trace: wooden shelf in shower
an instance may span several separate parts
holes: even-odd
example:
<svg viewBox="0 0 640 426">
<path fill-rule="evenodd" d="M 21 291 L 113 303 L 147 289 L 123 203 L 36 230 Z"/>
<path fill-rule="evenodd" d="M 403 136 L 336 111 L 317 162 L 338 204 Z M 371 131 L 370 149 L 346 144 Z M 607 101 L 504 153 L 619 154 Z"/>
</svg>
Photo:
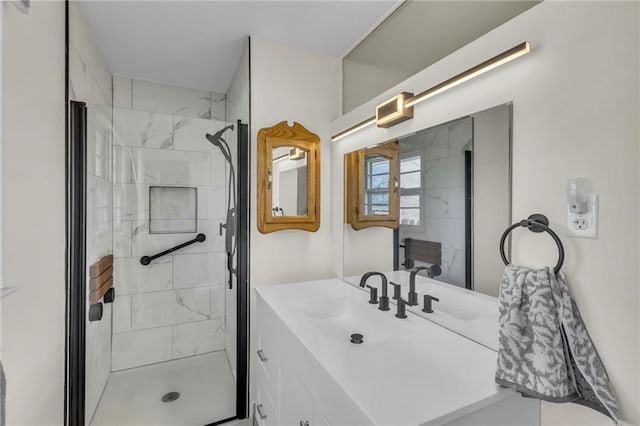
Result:
<svg viewBox="0 0 640 426">
<path fill-rule="evenodd" d="M 112 266 L 113 262 L 113 255 L 108 255 L 103 257 L 96 262 L 90 267 L 89 272 L 91 279 L 99 276 L 105 271 Z"/>
<path fill-rule="evenodd" d="M 111 288 L 112 288 L 113 282 L 113 281 L 112 277 L 109 277 L 108 281 L 104 282 L 106 283 L 95 291 L 91 291 L 90 296 L 90 300 L 91 304 L 95 304 L 99 302 L 107 291 Z"/>
<path fill-rule="evenodd" d="M 97 304 L 109 290 L 113 285 L 113 255 L 109 255 L 103 257 L 89 267 L 90 283 L 89 281 L 90 296 L 89 294 L 91 304 Z"/>
</svg>

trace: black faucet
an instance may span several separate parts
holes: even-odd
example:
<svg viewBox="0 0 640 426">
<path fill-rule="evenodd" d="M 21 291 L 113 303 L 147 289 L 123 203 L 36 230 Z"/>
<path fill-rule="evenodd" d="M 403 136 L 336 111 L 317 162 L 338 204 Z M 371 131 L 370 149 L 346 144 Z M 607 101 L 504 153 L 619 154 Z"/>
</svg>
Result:
<svg viewBox="0 0 640 426">
<path fill-rule="evenodd" d="M 410 278 L 408 298 L 408 305 L 413 306 L 418 305 L 418 295 L 415 290 L 416 280 L 416 276 L 420 270 L 427 270 L 427 276 L 431 278 L 434 277 L 429 267 L 419 266 L 412 269 L 410 273 Z"/>
<path fill-rule="evenodd" d="M 395 316 L 398 318 L 407 318 L 405 304 L 406 306 L 406 304 L 405 300 L 400 297 L 397 301 L 397 312 Z"/>
<path fill-rule="evenodd" d="M 424 295 L 424 306 L 422 310 L 423 312 L 428 313 L 432 313 L 434 312 L 432 308 L 432 301 L 437 301 L 438 303 L 439 299 L 427 294 L 428 295 Z"/>
<path fill-rule="evenodd" d="M 394 288 L 393 292 L 393 296 L 392 299 L 397 300 L 401 298 L 401 284 L 398 284 L 393 282 L 389 282 Z"/>
<path fill-rule="evenodd" d="M 441 269 L 439 265 L 432 265 L 431 267 L 419 266 L 412 269 L 410 273 L 410 278 L 408 298 L 407 304 L 410 306 L 414 306 L 418 305 L 418 295 L 415 290 L 416 280 L 416 276 L 420 270 L 426 270 L 428 278 L 432 278 L 441 274 Z"/>
<path fill-rule="evenodd" d="M 370 298 L 369 303 L 372 304 L 378 304 L 378 300 L 377 291 L 378 291 L 377 287 L 369 286 L 371 285 L 366 285 L 366 287 L 370 289 Z"/>
<path fill-rule="evenodd" d="M 380 272 L 373 272 L 368 272 L 364 274 L 361 278 L 360 283 L 360 287 L 365 287 L 366 281 L 372 276 L 377 275 L 381 277 L 382 283 L 382 294 L 379 298 L 379 309 L 383 311 L 389 311 L 389 298 L 387 294 L 388 289 L 388 285 L 386 276 Z"/>
</svg>

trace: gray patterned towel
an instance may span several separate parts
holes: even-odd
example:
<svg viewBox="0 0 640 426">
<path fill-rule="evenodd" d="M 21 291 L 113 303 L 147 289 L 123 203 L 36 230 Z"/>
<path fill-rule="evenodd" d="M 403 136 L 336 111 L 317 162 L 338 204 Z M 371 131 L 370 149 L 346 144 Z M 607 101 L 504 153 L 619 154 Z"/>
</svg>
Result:
<svg viewBox="0 0 640 426">
<path fill-rule="evenodd" d="M 553 402 L 572 402 L 584 405 L 607 415 L 615 422 L 619 422 L 616 400 L 604 367 L 589 336 L 576 304 L 570 297 L 566 283 L 562 276 L 557 277 L 551 268 L 534 269 L 509 265 L 505 269 L 501 285 L 499 300 L 499 337 L 498 360 L 495 382 L 501 386 L 512 388 L 526 396 Z"/>
</svg>

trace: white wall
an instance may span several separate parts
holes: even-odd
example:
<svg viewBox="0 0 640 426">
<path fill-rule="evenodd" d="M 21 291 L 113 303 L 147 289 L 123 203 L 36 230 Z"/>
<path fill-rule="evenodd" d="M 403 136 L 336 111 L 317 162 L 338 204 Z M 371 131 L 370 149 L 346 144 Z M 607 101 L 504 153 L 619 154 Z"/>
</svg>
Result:
<svg viewBox="0 0 640 426">
<path fill-rule="evenodd" d="M 3 198 L 2 207 L 4 284 L 18 287 L 17 292 L 4 301 L 2 312 L 3 363 L 7 378 L 7 425 L 58 425 L 63 423 L 65 318 L 65 77 L 64 2 L 54 2 L 32 2 L 30 15 L 21 15 L 12 4 L 3 2 L 2 43 L 3 64 L 2 89 L 3 96 L 2 171 Z"/>
<path fill-rule="evenodd" d="M 569 177 L 588 176 L 593 191 L 600 193 L 600 237 L 594 240 L 563 237 L 567 255 L 564 268 L 571 290 L 610 376 L 619 401 L 624 422 L 634 425 L 640 423 L 638 383 L 638 332 L 628 332 L 638 327 L 638 233 L 639 207 L 638 203 L 639 73 L 639 4 L 635 2 L 546 2 L 534 7 L 333 123 L 332 131 L 337 132 L 371 115 L 376 105 L 401 91 L 420 92 L 525 40 L 532 42 L 533 53 L 415 107 L 415 119 L 388 129 L 368 128 L 334 144 L 332 160 L 332 195 L 336 201 L 342 200 L 342 156 L 347 152 L 510 101 L 514 101 L 513 146 L 513 221 L 538 211 L 549 216 L 552 227 L 562 233 L 565 219 L 565 185 Z M 520 232 L 515 235 L 513 250 L 515 263 L 538 265 L 555 263 L 556 253 L 552 242 L 535 234 Z M 544 403 L 542 410 L 543 425 L 610 424 L 604 416 L 578 405 Z M 334 253 L 342 252 L 342 203 L 336 202 L 332 208 Z"/>
<path fill-rule="evenodd" d="M 334 276 L 332 272 L 331 243 L 331 180 L 329 164 L 331 160 L 330 122 L 338 116 L 340 109 L 340 59 L 271 44 L 252 37 L 251 44 L 251 199 L 255 207 L 257 196 L 257 133 L 261 128 L 270 127 L 284 120 L 299 122 L 310 131 L 319 135 L 321 142 L 321 227 L 314 233 L 298 230 L 288 230 L 267 234 L 258 233 L 256 209 L 251 209 L 250 227 L 251 237 L 250 280 L 253 288 L 270 284 L 318 279 Z M 251 291 L 251 331 L 255 330 L 255 296 Z M 253 332 L 251 347 L 254 348 L 255 336 Z"/>
</svg>

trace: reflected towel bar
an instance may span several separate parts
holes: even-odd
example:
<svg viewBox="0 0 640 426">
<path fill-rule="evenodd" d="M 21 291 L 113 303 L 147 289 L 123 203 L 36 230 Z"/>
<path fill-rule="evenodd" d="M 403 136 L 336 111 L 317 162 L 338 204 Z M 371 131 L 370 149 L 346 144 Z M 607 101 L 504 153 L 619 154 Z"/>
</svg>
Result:
<svg viewBox="0 0 640 426">
<path fill-rule="evenodd" d="M 151 256 L 145 256 L 141 257 L 140 262 L 143 265 L 147 265 L 151 263 L 151 261 L 180 249 L 181 249 L 197 242 L 205 242 L 206 238 L 205 234 L 200 233 L 192 240 L 186 242 L 164 251 Z"/>
</svg>

